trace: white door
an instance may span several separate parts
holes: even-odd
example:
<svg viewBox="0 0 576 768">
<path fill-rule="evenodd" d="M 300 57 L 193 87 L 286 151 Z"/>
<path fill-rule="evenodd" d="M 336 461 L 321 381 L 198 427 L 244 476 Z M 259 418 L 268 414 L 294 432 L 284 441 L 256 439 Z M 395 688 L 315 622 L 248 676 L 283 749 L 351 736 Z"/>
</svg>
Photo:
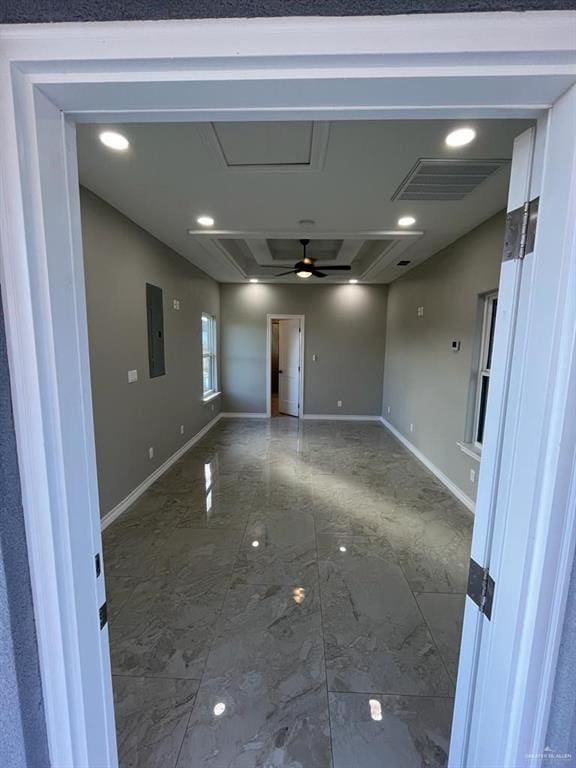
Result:
<svg viewBox="0 0 576 768">
<path fill-rule="evenodd" d="M 279 320 L 279 411 L 284 414 L 298 417 L 300 397 L 299 389 L 300 383 L 300 319 L 295 319 Z"/>
<path fill-rule="evenodd" d="M 501 653 L 505 659 L 513 636 L 505 613 L 499 604 L 503 596 L 503 584 L 497 576 L 501 544 L 494 536 L 507 514 L 505 486 L 507 466 L 515 450 L 511 434 L 507 434 L 504 425 L 513 422 L 515 381 L 511 377 L 511 370 L 525 331 L 527 307 L 526 294 L 533 262 L 533 248 L 529 243 L 525 259 L 511 258 L 508 246 L 515 241 L 508 226 L 501 271 L 487 414 L 471 553 L 472 561 L 483 569 L 487 567 L 497 581 L 492 616 L 484 615 L 468 593 L 466 603 L 449 763 L 450 768 L 484 768 L 497 765 L 510 765 L 494 758 L 508 725 L 505 701 L 501 701 L 503 676 L 497 681 L 489 674 L 485 663 L 487 653 Z M 540 166 L 545 124 L 528 130 L 517 137 L 514 144 L 507 211 L 509 219 L 521 222 L 522 210 L 527 202 L 538 197 L 540 178 L 532 170 Z M 486 681 L 490 676 L 493 689 L 489 710 L 486 709 Z M 509 616 L 513 613 L 512 604 L 508 602 Z"/>
</svg>

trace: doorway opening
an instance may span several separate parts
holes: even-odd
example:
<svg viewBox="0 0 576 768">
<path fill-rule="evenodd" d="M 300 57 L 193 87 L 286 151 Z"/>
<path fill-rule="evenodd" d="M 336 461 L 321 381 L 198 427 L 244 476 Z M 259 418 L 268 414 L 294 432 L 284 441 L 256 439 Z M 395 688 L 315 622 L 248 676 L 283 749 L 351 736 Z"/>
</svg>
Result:
<svg viewBox="0 0 576 768">
<path fill-rule="evenodd" d="M 267 417 L 289 416 L 299 418 L 303 415 L 304 345 L 304 315 L 268 315 L 267 330 Z"/>
<path fill-rule="evenodd" d="M 13 40 L 6 59 L 6 81 L 12 84 L 16 99 L 6 88 L 2 175 L 15 215 L 5 218 L 2 245 L 8 323 L 20 465 L 52 762 L 60 764 L 114 764 L 115 741 L 111 705 L 106 621 L 95 621 L 105 598 L 103 576 L 93 569 L 94 553 L 100 549 L 83 284 L 79 238 L 74 129 L 74 120 L 128 121 L 159 108 L 158 95 L 173 68 L 180 82 L 170 84 L 170 109 L 192 120 L 267 116 L 372 118 L 422 114 L 466 119 L 497 114 L 546 118 L 540 179 L 517 204 L 525 204 L 542 190 L 541 223 L 534 256 L 525 262 L 526 287 L 520 307 L 521 337 L 506 368 L 493 366 L 504 389 L 511 378 L 514 388 L 507 413 L 493 395 L 487 411 L 495 436 L 485 455 L 480 510 L 487 525 L 476 530 L 479 565 L 490 565 L 498 586 L 492 623 L 468 609 L 469 652 L 460 670 L 451 764 L 504 764 L 542 748 L 548 698 L 522 694 L 537 687 L 549 690 L 555 661 L 554 633 L 560 623 L 572 550 L 573 515 L 566 514 L 569 484 L 561 461 L 573 447 L 572 431 L 564 441 L 567 383 L 571 374 L 572 333 L 570 280 L 573 276 L 573 232 L 568 214 L 574 191 L 572 121 L 575 94 L 563 64 L 549 73 L 570 47 L 556 23 L 534 20 L 538 45 L 531 40 L 525 74 L 511 76 L 510 39 L 531 39 L 513 20 L 498 17 L 499 37 L 494 43 L 493 15 L 469 24 L 463 17 L 440 23 L 431 58 L 425 43 L 431 36 L 410 20 L 410 36 L 390 34 L 387 25 L 406 24 L 405 19 L 371 22 L 366 36 L 338 21 L 310 41 L 307 21 L 287 29 L 282 50 L 312 53 L 296 57 L 307 68 L 302 79 L 290 81 L 274 35 L 262 35 L 257 22 L 237 31 L 243 46 L 246 34 L 256 34 L 261 70 L 246 82 L 237 73 L 248 62 L 247 47 L 218 69 L 221 87 L 212 100 L 195 99 L 195 88 L 209 90 L 190 53 L 230 52 L 230 25 L 224 39 L 218 26 L 185 27 L 185 50 L 173 45 L 179 27 L 153 41 L 150 59 L 135 61 L 135 76 L 126 66 L 126 42 L 141 42 L 131 50 L 143 50 L 141 35 L 150 30 L 124 29 L 103 49 L 100 39 L 78 39 L 78 30 L 51 30 L 40 53 L 36 39 Z M 331 51 L 339 54 L 341 66 L 313 82 L 317 64 L 325 64 Z M 387 66 L 378 68 L 362 49 L 342 55 L 342 39 L 355 41 Z M 382 52 L 382 38 L 395 40 L 411 61 Z M 487 55 L 470 75 L 470 55 L 458 56 L 469 39 L 469 49 Z M 462 67 L 457 86 L 447 72 L 444 50 Z M 425 61 L 425 76 L 413 77 L 414 61 Z M 525 615 L 525 584 L 531 584 L 529 615 Z M 502 536 L 499 548 L 490 553 L 491 535 Z M 470 739 L 467 729 L 473 707 L 475 735 Z M 283 82 L 283 104 L 277 107 L 278 82 Z M 500 459 L 514 449 L 513 467 Z M 370 69 L 361 81 L 362 61 L 369 61 Z M 509 279 L 518 282 L 518 271 L 508 266 Z M 513 700 L 516 706 L 501 717 L 503 707 Z M 509 658 L 507 678 L 498 674 Z M 498 39 L 506 39 L 506 50 L 497 49 Z M 522 370 L 531 370 L 531 377 L 515 376 Z M 60 67 L 67 55 L 65 79 Z M 376 706 L 374 722 L 383 722 Z M 115 74 L 123 66 L 121 83 Z"/>
</svg>

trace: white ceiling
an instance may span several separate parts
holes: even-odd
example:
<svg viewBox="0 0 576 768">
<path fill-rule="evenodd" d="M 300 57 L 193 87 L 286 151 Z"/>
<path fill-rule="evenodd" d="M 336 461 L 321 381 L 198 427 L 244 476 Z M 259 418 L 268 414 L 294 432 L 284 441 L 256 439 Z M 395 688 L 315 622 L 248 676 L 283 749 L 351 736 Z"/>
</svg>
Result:
<svg viewBox="0 0 576 768">
<path fill-rule="evenodd" d="M 272 277 L 290 267 L 299 256 L 298 238 L 307 237 L 320 242 L 310 244 L 311 255 L 318 256 L 318 264 L 351 264 L 351 272 L 333 272 L 322 282 L 341 282 L 353 276 L 370 283 L 388 283 L 505 207 L 509 173 L 506 163 L 461 200 L 391 200 L 396 190 L 420 159 L 510 159 L 514 137 L 531 124 L 527 121 L 489 120 L 466 122 L 478 131 L 473 144 L 456 150 L 445 147 L 444 138 L 459 123 L 439 120 L 372 121 L 188 124 L 130 124 L 112 127 L 131 141 L 127 152 L 115 152 L 102 145 L 97 137 L 103 126 L 78 125 L 78 152 L 81 183 L 220 282 L 241 282 L 251 277 L 278 282 L 314 283 L 294 277 Z M 195 219 L 204 213 L 215 217 L 215 226 L 209 231 L 198 226 Z M 411 214 L 418 220 L 408 231 L 397 226 L 399 216 Z M 410 260 L 409 266 L 396 266 L 399 260 Z M 278 269 L 264 268 L 263 264 L 278 264 Z M 299 223 L 311 219 L 315 224 Z"/>
</svg>

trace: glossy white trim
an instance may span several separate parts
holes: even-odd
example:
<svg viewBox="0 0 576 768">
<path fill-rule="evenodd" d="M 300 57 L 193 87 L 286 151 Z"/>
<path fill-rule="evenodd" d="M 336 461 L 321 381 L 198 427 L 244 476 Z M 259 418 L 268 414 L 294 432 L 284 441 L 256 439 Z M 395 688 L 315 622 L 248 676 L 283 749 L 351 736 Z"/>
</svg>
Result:
<svg viewBox="0 0 576 768">
<path fill-rule="evenodd" d="M 417 448 L 397 429 L 387 420 L 382 416 L 379 420 L 426 468 L 430 470 L 452 495 L 468 508 L 471 512 L 475 511 L 475 501 L 467 495 Z"/>
<path fill-rule="evenodd" d="M 101 529 L 105 529 L 126 511 L 129 507 L 133 505 L 142 494 L 172 466 L 177 461 L 216 425 L 222 417 L 222 413 L 218 415 L 176 451 L 129 494 L 111 510 L 102 517 L 101 522 Z"/>
<path fill-rule="evenodd" d="M 202 402 L 204 403 L 208 403 L 214 400 L 222 395 L 222 391 L 216 391 L 202 398 Z"/>
<path fill-rule="evenodd" d="M 379 422 L 381 417 L 377 415 L 353 415 L 331 414 L 304 414 L 303 418 L 306 420 L 319 420 L 342 421 L 357 421 L 372 422 L 374 421 Z"/>
<path fill-rule="evenodd" d="M 457 445 L 462 452 L 480 464 L 481 458 L 481 450 L 474 444 L 463 442 L 457 442 Z"/>
</svg>

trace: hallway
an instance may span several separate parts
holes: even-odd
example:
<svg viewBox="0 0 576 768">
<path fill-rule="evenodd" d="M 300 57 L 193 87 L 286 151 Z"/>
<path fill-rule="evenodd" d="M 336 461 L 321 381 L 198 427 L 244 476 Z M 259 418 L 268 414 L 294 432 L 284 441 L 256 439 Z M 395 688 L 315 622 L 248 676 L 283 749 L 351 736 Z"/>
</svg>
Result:
<svg viewBox="0 0 576 768">
<path fill-rule="evenodd" d="M 305 421 L 281 417 L 274 419 L 223 420 L 142 496 L 136 504 L 103 533 L 120 766 L 171 768 L 405 768 L 446 765 L 473 516 L 378 423 Z"/>
</svg>

